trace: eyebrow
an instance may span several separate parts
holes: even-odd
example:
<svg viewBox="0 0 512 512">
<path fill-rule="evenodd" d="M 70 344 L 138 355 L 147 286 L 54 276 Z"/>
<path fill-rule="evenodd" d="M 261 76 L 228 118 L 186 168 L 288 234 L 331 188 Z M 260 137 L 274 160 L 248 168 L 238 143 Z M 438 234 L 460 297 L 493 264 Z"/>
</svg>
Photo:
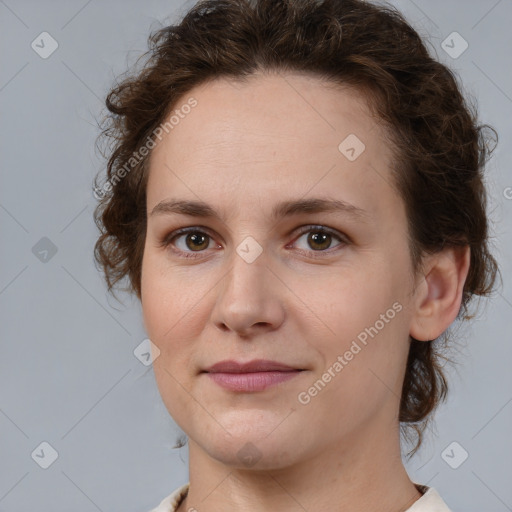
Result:
<svg viewBox="0 0 512 512">
<path fill-rule="evenodd" d="M 336 199 L 314 198 L 305 199 L 291 200 L 280 202 L 273 207 L 270 218 L 274 220 L 304 213 L 308 214 L 319 213 L 342 213 L 353 217 L 358 220 L 368 221 L 370 217 L 367 211 L 341 200 Z M 202 201 L 190 200 L 176 200 L 170 199 L 159 202 L 151 211 L 150 216 L 178 214 L 204 218 L 210 218 L 222 220 L 221 217 L 212 206 Z"/>
</svg>

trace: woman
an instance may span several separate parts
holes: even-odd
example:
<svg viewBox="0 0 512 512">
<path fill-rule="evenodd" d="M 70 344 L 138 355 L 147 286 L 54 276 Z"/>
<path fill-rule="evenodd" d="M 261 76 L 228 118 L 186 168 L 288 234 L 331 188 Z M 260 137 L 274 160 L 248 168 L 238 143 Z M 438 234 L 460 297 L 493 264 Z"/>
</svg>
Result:
<svg viewBox="0 0 512 512">
<path fill-rule="evenodd" d="M 111 115 L 104 135 L 114 139 L 105 184 L 95 186 L 100 201 L 95 216 L 101 232 L 95 255 L 104 270 L 109 290 L 125 276 L 141 302 L 145 326 L 152 343 L 153 366 L 160 393 L 169 413 L 189 438 L 190 482 L 167 496 L 153 512 L 342 510 L 434 512 L 450 510 L 434 488 L 410 481 L 401 459 L 401 441 L 417 438 L 412 454 L 420 447 L 423 431 L 447 391 L 438 344 L 454 320 L 465 316 L 471 297 L 491 292 L 498 267 L 487 246 L 488 233 L 482 172 L 487 152 L 482 130 L 464 101 L 452 72 L 429 56 L 421 39 L 397 11 L 358 0 L 263 0 L 257 1 L 213 0 L 197 4 L 178 25 L 165 28 L 153 35 L 145 67 L 112 90 L 106 102 Z"/>
</svg>

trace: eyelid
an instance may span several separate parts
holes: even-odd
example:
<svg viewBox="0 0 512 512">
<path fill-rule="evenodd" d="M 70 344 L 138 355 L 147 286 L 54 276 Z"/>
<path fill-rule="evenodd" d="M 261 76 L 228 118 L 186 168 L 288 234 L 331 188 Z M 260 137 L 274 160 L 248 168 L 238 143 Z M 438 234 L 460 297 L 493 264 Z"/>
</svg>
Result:
<svg viewBox="0 0 512 512">
<path fill-rule="evenodd" d="M 177 229 L 165 235 L 158 241 L 158 247 L 162 248 L 166 248 L 172 245 L 173 241 L 177 238 L 183 235 L 190 233 L 203 233 L 209 236 L 210 239 L 215 240 L 215 236 L 212 231 L 208 228 L 204 226 L 198 225 L 191 226 Z M 178 249 L 172 249 L 174 252 L 181 253 L 185 252 Z M 190 254 L 194 254 L 194 251 L 187 252 Z M 205 251 L 196 251 L 199 253 Z"/>
<path fill-rule="evenodd" d="M 317 231 L 325 233 L 330 235 L 336 238 L 340 241 L 345 243 L 349 243 L 349 238 L 345 235 L 337 230 L 328 227 L 323 225 L 308 224 L 298 228 L 298 233 L 296 239 L 295 237 L 293 241 L 294 243 L 297 239 L 299 237 L 305 233 L 312 231 Z M 327 252 L 325 251 L 317 251 L 320 252 Z"/>
</svg>

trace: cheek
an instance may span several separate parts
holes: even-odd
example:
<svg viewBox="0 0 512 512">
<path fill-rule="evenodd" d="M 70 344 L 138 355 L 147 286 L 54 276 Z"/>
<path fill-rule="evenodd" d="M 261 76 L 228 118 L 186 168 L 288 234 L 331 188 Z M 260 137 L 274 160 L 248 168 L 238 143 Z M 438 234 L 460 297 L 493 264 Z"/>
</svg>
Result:
<svg viewBox="0 0 512 512">
<path fill-rule="evenodd" d="M 143 320 L 148 336 L 161 352 L 153 365 L 156 380 L 163 398 L 168 408 L 178 409 L 190 407 L 186 400 L 182 400 L 185 389 L 191 389 L 197 364 L 198 344 L 203 337 L 202 333 L 206 324 L 211 306 L 214 282 L 206 274 L 199 276 L 199 272 L 185 272 L 178 266 L 171 266 L 166 258 L 160 254 L 148 254 L 143 262 L 141 286 Z"/>
<path fill-rule="evenodd" d="M 338 271 L 337 277 L 331 277 L 327 294 L 309 292 L 308 299 L 318 313 L 319 319 L 328 329 L 322 329 L 328 336 L 316 336 L 310 343 L 318 351 L 322 354 L 322 366 L 327 370 L 337 361 L 338 356 L 346 356 L 347 363 L 342 372 L 336 373 L 338 382 L 345 380 L 371 389 L 376 377 L 370 370 L 378 376 L 389 375 L 393 387 L 400 371 L 408 348 L 407 321 L 400 283 L 395 282 L 394 274 L 385 261 L 376 262 L 361 269 L 356 266 Z M 303 332 L 311 332 L 311 325 L 303 324 L 302 328 Z"/>
<path fill-rule="evenodd" d="M 191 320 L 195 313 L 201 306 L 201 300 L 209 289 L 208 285 L 198 278 L 191 282 L 190 275 L 183 275 L 179 268 L 175 268 L 169 265 L 167 260 L 161 255 L 146 254 L 143 262 L 141 284 L 142 306 L 143 317 L 146 329 L 152 341 L 158 342 L 160 348 L 163 348 L 175 339 L 181 339 L 185 336 L 193 336 L 196 323 Z"/>
<path fill-rule="evenodd" d="M 188 366 L 186 362 L 188 355 L 185 343 L 180 342 L 180 330 L 184 326 L 177 321 L 185 314 L 182 310 L 182 303 L 172 284 L 163 279 L 161 273 L 156 265 L 152 265 L 151 258 L 148 258 L 143 265 L 141 285 L 142 305 L 142 312 L 146 331 L 149 338 L 159 349 L 159 356 L 152 362 L 156 381 L 165 404 L 168 408 L 172 403 L 171 397 L 179 395 L 178 382 L 182 382 L 183 378 L 180 373 Z M 184 320 L 188 317 L 184 316 Z"/>
<path fill-rule="evenodd" d="M 182 429 L 186 426 L 185 419 L 195 412 L 191 408 L 191 401 L 188 394 L 184 390 L 189 388 L 187 371 L 191 368 L 190 359 L 194 345 L 193 340 L 198 336 L 194 329 L 196 325 L 193 321 L 193 305 L 188 298 L 189 294 L 184 293 L 183 287 L 170 272 L 164 273 L 161 268 L 160 258 L 153 258 L 149 254 L 143 263 L 141 285 L 142 311 L 145 328 L 149 338 L 160 350 L 159 356 L 152 362 L 156 382 L 163 402 L 169 413 Z"/>
<path fill-rule="evenodd" d="M 379 319 L 379 315 L 389 309 L 395 301 L 393 287 L 389 275 L 384 266 L 374 264 L 361 266 L 356 265 L 331 271 L 329 278 L 326 282 L 327 292 L 312 294 L 311 289 L 307 296 L 312 300 L 320 314 L 335 333 L 336 337 L 343 339 L 352 338 Z"/>
</svg>

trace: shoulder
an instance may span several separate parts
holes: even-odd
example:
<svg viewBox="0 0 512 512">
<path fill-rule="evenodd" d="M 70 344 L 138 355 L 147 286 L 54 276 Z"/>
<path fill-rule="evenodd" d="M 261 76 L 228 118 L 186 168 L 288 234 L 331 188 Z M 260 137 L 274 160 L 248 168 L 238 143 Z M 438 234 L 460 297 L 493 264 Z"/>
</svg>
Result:
<svg viewBox="0 0 512 512">
<path fill-rule="evenodd" d="M 443 500 L 435 488 L 419 484 L 415 484 L 423 494 L 421 498 L 416 501 L 406 512 L 451 512 L 447 505 Z"/>
<path fill-rule="evenodd" d="M 187 483 L 173 491 L 172 493 L 163 499 L 157 507 L 148 512 L 175 512 L 178 506 L 188 491 L 189 483 Z"/>
</svg>

